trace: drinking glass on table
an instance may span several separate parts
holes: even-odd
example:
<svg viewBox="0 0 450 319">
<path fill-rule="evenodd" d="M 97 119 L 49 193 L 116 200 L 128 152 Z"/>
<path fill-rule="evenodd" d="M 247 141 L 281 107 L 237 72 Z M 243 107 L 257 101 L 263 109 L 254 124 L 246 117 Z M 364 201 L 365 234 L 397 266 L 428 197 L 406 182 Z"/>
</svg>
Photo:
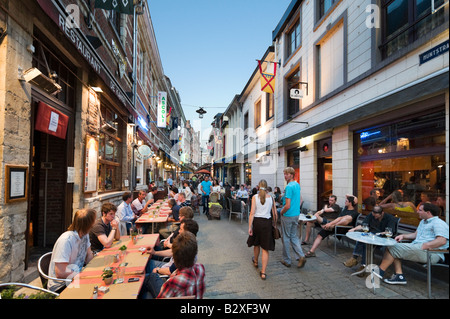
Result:
<svg viewBox="0 0 450 319">
<path fill-rule="evenodd" d="M 385 234 L 387 238 L 391 238 L 393 234 L 392 229 L 390 227 L 386 227 L 385 230 Z"/>
<path fill-rule="evenodd" d="M 363 223 L 362 225 L 362 229 L 364 233 L 368 233 L 369 231 L 369 225 L 367 223 Z"/>
<path fill-rule="evenodd" d="M 138 228 L 138 238 L 141 239 L 143 238 L 142 233 L 143 235 L 143 227 L 142 226 Z"/>
</svg>

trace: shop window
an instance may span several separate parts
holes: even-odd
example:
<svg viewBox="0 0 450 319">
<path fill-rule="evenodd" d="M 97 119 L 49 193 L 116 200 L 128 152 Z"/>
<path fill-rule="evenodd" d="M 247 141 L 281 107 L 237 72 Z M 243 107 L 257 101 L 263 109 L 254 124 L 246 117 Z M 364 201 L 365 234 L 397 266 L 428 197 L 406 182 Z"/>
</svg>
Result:
<svg viewBox="0 0 450 319">
<path fill-rule="evenodd" d="M 382 32 L 383 42 L 381 45 L 382 57 L 385 58 L 405 47 L 422 37 L 445 22 L 445 10 L 440 10 L 433 14 L 431 12 L 431 1 L 427 0 L 384 0 L 382 6 L 382 14 L 383 18 L 382 25 Z M 445 0 L 434 0 L 436 9 L 441 6 Z"/>
<path fill-rule="evenodd" d="M 101 192 L 117 190 L 121 188 L 121 176 L 122 140 L 119 138 L 122 125 L 121 121 L 117 114 L 109 108 L 102 104 L 101 108 L 102 122 L 99 138 L 99 172 L 98 170 L 99 181 L 98 188 L 100 193 Z"/>
<path fill-rule="evenodd" d="M 379 190 L 380 196 L 378 203 L 397 190 L 401 190 L 402 198 L 399 200 L 403 203 L 395 209 L 384 210 L 401 218 L 401 224 L 417 227 L 420 221 L 416 212 L 418 205 L 424 200 L 439 205 L 438 196 L 446 193 L 445 152 L 445 113 L 444 111 L 405 120 L 400 122 L 356 132 L 355 136 L 357 165 L 358 195 L 361 203 L 365 203 L 372 190 Z M 445 207 L 441 207 L 441 218 L 445 220 Z M 369 207 L 362 206 L 364 212 L 369 213 Z M 410 202 L 416 210 L 407 208 Z"/>
</svg>

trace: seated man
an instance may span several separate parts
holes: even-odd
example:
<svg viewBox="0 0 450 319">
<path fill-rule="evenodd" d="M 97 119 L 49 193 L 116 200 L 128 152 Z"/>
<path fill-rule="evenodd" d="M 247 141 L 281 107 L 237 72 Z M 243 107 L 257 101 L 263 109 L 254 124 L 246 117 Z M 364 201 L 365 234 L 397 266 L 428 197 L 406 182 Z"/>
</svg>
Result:
<svg viewBox="0 0 450 319">
<path fill-rule="evenodd" d="M 157 298 L 181 297 L 186 296 L 195 296 L 196 299 L 202 299 L 205 288 L 205 267 L 201 264 L 195 264 L 195 259 L 198 252 L 198 247 L 195 235 L 187 231 L 179 234 L 174 241 L 172 249 L 174 262 L 177 268 L 171 275 L 169 279 L 163 284 Z"/>
<path fill-rule="evenodd" d="M 375 205 L 371 213 L 364 218 L 363 224 L 369 224 L 369 232 L 375 233 L 379 233 L 383 234 L 385 232 L 386 228 L 390 228 L 394 233 L 396 231 L 396 227 L 397 219 L 393 215 L 385 213 L 380 205 Z M 349 268 L 358 265 L 358 259 L 361 255 L 361 260 L 362 264 L 359 270 L 362 270 L 365 266 L 366 249 L 366 245 L 360 242 L 356 242 L 353 253 L 352 257 L 343 264 Z M 349 230 L 351 232 L 358 231 L 362 229 L 362 225 L 359 225 Z"/>
<path fill-rule="evenodd" d="M 164 282 L 160 275 L 166 276 L 170 276 L 177 268 L 174 262 L 173 256 L 169 262 L 158 262 L 151 259 L 150 260 L 148 268 L 146 271 L 147 274 L 141 292 L 141 298 L 146 296 L 147 291 L 152 298 L 156 298 L 159 293 Z M 196 236 L 198 232 L 199 228 L 197 222 L 191 219 L 186 219 L 181 222 L 179 232 L 180 234 L 186 231 L 190 232 Z"/>
<path fill-rule="evenodd" d="M 153 200 L 148 200 L 146 203 L 145 199 L 147 194 L 146 193 L 144 190 L 140 190 L 137 198 L 133 201 L 132 200 L 132 205 L 135 209 L 135 214 L 138 216 L 148 211 L 148 207 L 152 204 Z"/>
<path fill-rule="evenodd" d="M 149 191 L 145 198 L 145 201 L 153 204 L 156 201 L 154 200 L 156 193 L 157 195 L 158 190 L 156 186 L 151 186 L 150 188 L 149 186 Z"/>
<path fill-rule="evenodd" d="M 383 278 L 385 272 L 390 265 L 394 264 L 395 271 L 393 275 L 390 279 L 384 279 L 385 282 L 391 284 L 406 284 L 407 282 L 402 271 L 401 259 L 422 263 L 427 263 L 427 255 L 426 250 L 431 249 L 448 249 L 449 245 L 449 225 L 438 217 L 439 213 L 439 208 L 431 203 L 425 203 L 419 207 L 418 214 L 421 221 L 415 233 L 403 234 L 396 237 L 395 240 L 399 242 L 396 246 L 387 247 L 381 263 L 379 267 L 379 277 Z M 437 263 L 445 258 L 443 254 L 432 254 L 431 259 L 432 264 Z M 410 243 L 399 243 L 404 240 L 414 240 Z"/>
<path fill-rule="evenodd" d="M 133 211 L 132 210 L 131 206 L 132 198 L 132 194 L 129 192 L 125 192 L 122 197 L 123 201 L 117 208 L 117 217 L 120 223 L 124 225 L 128 235 L 130 231 L 130 230 L 133 225 L 133 224 L 137 217 Z M 126 235 L 124 230 L 121 235 Z"/>
<path fill-rule="evenodd" d="M 181 206 L 177 204 L 176 200 L 174 198 L 170 198 L 168 202 L 169 206 L 171 210 L 171 214 L 168 218 L 167 222 L 178 223 L 179 221 L 179 211 L 181 207 Z M 169 227 L 163 228 L 159 230 L 159 233 L 163 240 L 164 239 L 166 238 L 175 230 L 174 225 L 170 225 Z M 184 202 L 184 193 L 180 193 L 179 195 L 181 195 L 180 198 L 182 197 Z"/>
<path fill-rule="evenodd" d="M 119 224 L 115 217 L 117 208 L 114 204 L 110 203 L 104 203 L 101 208 L 102 216 L 97 219 L 93 227 L 90 232 L 90 236 L 91 248 L 93 252 L 99 252 L 105 248 L 109 248 L 112 244 L 114 240 L 119 240 L 121 235 L 120 236 Z"/>
<path fill-rule="evenodd" d="M 96 211 L 92 209 L 81 209 L 76 212 L 73 221 L 68 230 L 61 235 L 56 242 L 53 248 L 52 255 L 49 266 L 49 276 L 63 279 L 72 278 L 81 270 L 85 263 L 87 263 L 94 257 L 90 247 L 89 232 L 95 222 L 96 216 Z M 48 289 L 52 291 L 62 291 L 65 287 L 65 283 L 49 280 L 48 285 Z"/>
<path fill-rule="evenodd" d="M 355 225 L 359 212 L 355 209 L 357 201 L 356 197 L 352 195 L 346 195 L 345 206 L 343 210 L 338 216 L 337 218 L 330 222 L 326 221 L 325 225 L 323 223 L 324 219 L 318 216 L 317 221 L 321 225 L 322 229 L 318 234 L 309 252 L 308 251 L 305 255 L 306 258 L 312 257 L 316 257 L 315 251 L 321 243 L 323 239 L 334 233 L 334 227 L 339 226 L 344 226 Z"/>
<path fill-rule="evenodd" d="M 338 215 L 340 211 L 340 207 L 336 204 L 337 198 L 334 194 L 329 197 L 329 204 L 325 205 L 323 209 L 318 211 L 315 215 L 317 219 L 312 222 L 307 222 L 306 227 L 306 232 L 304 242 L 303 240 L 302 245 L 308 244 L 312 228 L 314 226 L 320 227 L 320 224 L 326 224 L 330 220 L 334 220 Z M 320 218 L 321 222 L 317 222 Z"/>
<path fill-rule="evenodd" d="M 377 189 L 373 189 L 370 191 L 370 195 L 368 198 L 364 199 L 363 204 L 365 206 L 365 210 L 373 210 L 373 209 L 380 201 L 380 191 Z"/>
</svg>

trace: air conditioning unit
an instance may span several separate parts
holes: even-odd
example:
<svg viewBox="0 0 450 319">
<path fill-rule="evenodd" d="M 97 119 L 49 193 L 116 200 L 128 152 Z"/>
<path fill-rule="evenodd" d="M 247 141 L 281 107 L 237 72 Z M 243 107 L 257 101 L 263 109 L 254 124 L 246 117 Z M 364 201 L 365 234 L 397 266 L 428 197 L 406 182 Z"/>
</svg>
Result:
<svg viewBox="0 0 450 319">
<path fill-rule="evenodd" d="M 55 95 L 61 91 L 63 88 L 52 79 L 44 75 L 41 71 L 36 68 L 32 68 L 23 72 L 21 80 L 26 81 L 24 82 L 30 83 L 38 87 L 46 92 L 51 95 Z"/>
</svg>

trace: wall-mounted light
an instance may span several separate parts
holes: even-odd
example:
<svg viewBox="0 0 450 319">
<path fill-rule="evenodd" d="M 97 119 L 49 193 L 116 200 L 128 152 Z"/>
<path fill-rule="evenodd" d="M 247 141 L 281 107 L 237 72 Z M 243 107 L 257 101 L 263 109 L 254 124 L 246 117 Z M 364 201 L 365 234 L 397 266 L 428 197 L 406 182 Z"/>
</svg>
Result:
<svg viewBox="0 0 450 319">
<path fill-rule="evenodd" d="M 91 87 L 92 90 L 97 93 L 103 93 L 103 90 L 99 87 Z"/>
<path fill-rule="evenodd" d="M 308 151 L 308 149 L 306 145 L 303 146 L 298 148 L 299 151 L 302 152 Z"/>
</svg>

